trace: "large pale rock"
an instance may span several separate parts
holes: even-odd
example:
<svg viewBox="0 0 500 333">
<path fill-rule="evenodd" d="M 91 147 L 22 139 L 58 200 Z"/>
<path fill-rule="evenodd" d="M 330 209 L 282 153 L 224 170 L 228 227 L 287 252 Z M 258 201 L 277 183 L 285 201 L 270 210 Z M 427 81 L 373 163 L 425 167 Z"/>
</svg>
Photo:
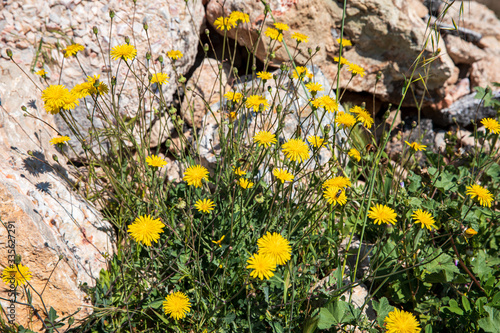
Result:
<svg viewBox="0 0 500 333">
<path fill-rule="evenodd" d="M 448 55 L 451 57 L 455 64 L 471 64 L 482 59 L 486 56 L 486 52 L 482 50 L 476 46 L 472 43 L 464 40 L 457 36 L 447 35 L 445 39 Z"/>
<path fill-rule="evenodd" d="M 48 141 L 57 133 L 40 121 L 24 116 L 21 106 L 26 105 L 30 113 L 42 119 L 51 126 L 55 126 L 53 116 L 46 114 L 40 101 L 40 92 L 15 65 L 4 60 L 0 60 L 0 94 L 1 100 L 0 115 L 0 218 L 5 223 L 12 221 L 15 226 L 16 252 L 22 256 L 22 264 L 28 266 L 33 275 L 31 285 L 40 293 L 47 283 L 42 299 L 48 307 L 53 307 L 61 317 L 68 315 L 82 308 L 75 318 L 82 318 L 88 315 L 91 310 L 83 305 L 89 305 L 86 295 L 79 287 L 82 282 L 92 286 L 101 269 L 106 267 L 105 253 L 112 254 L 114 250 L 112 225 L 103 221 L 98 211 L 72 190 L 72 176 L 64 169 L 65 159 Z M 37 331 L 44 331 L 41 324 L 35 317 L 31 317 L 26 306 L 16 305 L 16 322 Z M 8 265 L 7 258 L 8 246 L 6 229 L 0 225 L 0 264 L 2 268 Z M 34 307 L 38 310 L 42 309 L 40 300 L 32 291 Z M 8 289 L 0 288 L 0 297 L 8 299 Z M 26 296 L 19 287 L 19 301 L 26 302 Z M 1 303 L 4 308 L 8 304 L 2 299 Z M 60 165 L 52 157 L 57 156 Z M 62 260 L 58 263 L 60 255 Z"/>
<path fill-rule="evenodd" d="M 472 87 L 477 87 L 477 86 L 485 88 L 487 86 L 489 86 L 498 91 L 498 87 L 493 86 L 493 82 L 500 82 L 500 70 L 498 70 L 500 67 L 500 58 L 496 56 L 489 55 L 484 58 L 472 64 L 470 71 L 470 78 Z"/>
</svg>

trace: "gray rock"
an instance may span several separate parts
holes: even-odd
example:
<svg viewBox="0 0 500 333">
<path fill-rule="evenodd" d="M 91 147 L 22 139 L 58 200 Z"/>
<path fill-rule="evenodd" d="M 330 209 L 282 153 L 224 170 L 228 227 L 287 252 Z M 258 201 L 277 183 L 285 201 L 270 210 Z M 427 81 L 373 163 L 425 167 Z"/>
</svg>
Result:
<svg viewBox="0 0 500 333">
<path fill-rule="evenodd" d="M 461 126 L 465 127 L 471 125 L 471 121 L 478 121 L 484 118 L 496 116 L 496 110 L 491 107 L 485 107 L 481 100 L 475 98 L 476 93 L 472 93 L 459 99 L 449 107 L 441 110 L 438 116 L 435 120 L 439 125 L 444 126 L 452 125 L 456 122 Z M 494 98 L 500 101 L 500 91 L 495 93 L 494 94 Z"/>
</svg>

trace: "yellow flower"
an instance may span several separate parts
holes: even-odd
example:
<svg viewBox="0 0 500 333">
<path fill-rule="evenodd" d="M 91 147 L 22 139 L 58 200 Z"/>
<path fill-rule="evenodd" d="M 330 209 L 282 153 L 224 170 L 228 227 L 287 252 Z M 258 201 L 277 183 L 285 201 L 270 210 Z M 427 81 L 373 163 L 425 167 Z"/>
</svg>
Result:
<svg viewBox="0 0 500 333">
<path fill-rule="evenodd" d="M 139 216 L 132 224 L 128 226 L 128 232 L 134 240 L 150 247 L 152 241 L 156 243 L 160 237 L 160 234 L 163 233 L 163 229 L 165 226 L 159 218 L 153 220 L 150 215 Z"/>
<path fill-rule="evenodd" d="M 270 257 L 275 265 L 284 265 L 287 261 L 291 259 L 291 247 L 288 240 L 279 234 L 275 232 L 272 235 L 269 231 L 266 235 L 262 236 L 257 242 L 259 249 L 258 253 L 266 256 Z"/>
<path fill-rule="evenodd" d="M 436 222 L 430 213 L 419 209 L 412 214 L 412 216 L 417 224 L 421 224 L 422 228 L 426 227 L 428 230 L 432 230 L 432 227 L 436 228 L 435 223 Z"/>
<path fill-rule="evenodd" d="M 219 240 L 215 241 L 212 240 L 212 242 L 216 244 L 220 247 L 222 247 L 221 244 L 221 243 L 225 237 L 225 235 L 223 235 Z"/>
<path fill-rule="evenodd" d="M 486 119 L 482 119 L 481 122 L 485 127 L 487 129 L 491 132 L 495 134 L 500 134 L 500 123 L 496 120 L 492 118 L 484 118 Z"/>
<path fill-rule="evenodd" d="M 490 207 L 493 200 L 493 195 L 485 188 L 479 185 L 473 184 L 475 185 L 467 186 L 466 188 L 467 190 L 466 194 L 471 196 L 472 200 L 476 197 L 480 204 L 480 205 Z"/>
<path fill-rule="evenodd" d="M 390 223 L 394 225 L 396 222 L 397 213 L 391 208 L 385 205 L 376 204 L 374 207 L 371 207 L 368 216 L 369 218 L 374 219 L 374 223 L 377 224 L 387 223 L 388 224 Z"/>
<path fill-rule="evenodd" d="M 230 17 L 218 17 L 214 22 L 214 26 L 215 24 L 216 28 L 222 31 L 225 30 L 229 30 L 236 26 L 236 22 Z"/>
<path fill-rule="evenodd" d="M 324 90 L 321 84 L 317 83 L 310 82 L 305 85 L 307 89 L 311 92 L 317 92 L 322 91 Z"/>
<path fill-rule="evenodd" d="M 238 11 L 233 11 L 230 15 L 230 19 L 236 24 L 241 22 L 242 23 L 248 23 L 250 22 L 249 15 L 245 13 Z"/>
<path fill-rule="evenodd" d="M 315 100 L 313 104 L 316 107 L 323 107 L 327 112 L 331 113 L 333 112 L 337 112 L 339 108 L 337 101 L 333 99 L 329 96 L 328 95 L 324 95 Z"/>
<path fill-rule="evenodd" d="M 307 68 L 303 66 L 298 66 L 294 69 L 292 69 L 292 75 L 294 79 L 298 79 L 303 80 L 305 76 L 311 79 L 313 76 L 313 74 L 309 72 Z"/>
<path fill-rule="evenodd" d="M 64 53 L 64 57 L 66 57 L 66 58 L 77 54 L 79 51 L 83 51 L 85 48 L 81 45 L 76 43 L 71 45 L 70 45 L 63 49 Z"/>
<path fill-rule="evenodd" d="M 269 80 L 273 78 L 273 75 L 271 73 L 264 71 L 262 71 L 257 73 L 257 77 L 263 80 Z"/>
<path fill-rule="evenodd" d="M 303 140 L 299 138 L 300 139 L 291 139 L 282 145 L 282 149 L 283 153 L 285 153 L 287 158 L 288 158 L 292 161 L 298 161 L 299 163 L 308 158 L 309 158 L 309 149 L 307 145 Z"/>
<path fill-rule="evenodd" d="M 464 236 L 468 239 L 472 238 L 474 236 L 478 233 L 477 231 L 471 228 L 468 228 L 468 229 L 464 231 Z"/>
<path fill-rule="evenodd" d="M 153 74 L 150 81 L 152 84 L 157 83 L 158 83 L 161 85 L 166 82 L 169 82 L 166 80 L 170 78 L 169 77 L 166 73 L 155 73 L 157 74 Z"/>
<path fill-rule="evenodd" d="M 78 99 L 83 98 L 90 95 L 90 94 L 89 90 L 92 88 L 90 83 L 88 82 L 85 82 L 75 85 L 71 91 Z"/>
<path fill-rule="evenodd" d="M 362 112 L 366 112 L 367 111 L 363 108 L 359 106 L 355 106 L 351 107 L 349 111 L 352 113 L 357 114 Z"/>
<path fill-rule="evenodd" d="M 338 176 L 331 179 L 326 180 L 321 187 L 325 188 L 334 187 L 339 188 L 344 188 L 353 186 L 349 178 L 342 176 Z"/>
<path fill-rule="evenodd" d="M 44 69 L 42 69 L 34 73 L 37 75 L 42 76 L 40 77 L 45 77 L 47 73 L 46 72 Z"/>
<path fill-rule="evenodd" d="M 351 114 L 343 112 L 339 112 L 336 117 L 335 119 L 335 123 L 341 125 L 345 128 L 347 128 L 351 127 L 356 123 L 356 119 Z"/>
<path fill-rule="evenodd" d="M 409 143 L 408 141 L 405 141 L 406 144 L 410 146 L 413 150 L 418 151 L 425 151 L 427 146 L 425 145 L 420 144 L 416 142 Z"/>
<path fill-rule="evenodd" d="M 275 177 L 279 179 L 283 183 L 286 181 L 291 181 L 294 179 L 294 175 L 287 171 L 288 170 L 278 168 L 274 168 L 272 172 Z"/>
<path fill-rule="evenodd" d="M 294 32 L 291 37 L 297 41 L 298 43 L 303 42 L 307 43 L 308 41 L 308 36 L 298 32 Z"/>
<path fill-rule="evenodd" d="M 52 144 L 53 145 L 57 145 L 64 144 L 71 139 L 67 136 L 58 136 L 60 137 L 55 137 L 48 142 Z"/>
<path fill-rule="evenodd" d="M 374 121 L 370 114 L 366 111 L 362 109 L 363 110 L 358 111 L 357 114 L 357 121 L 359 121 L 364 124 L 365 127 L 369 129 L 374 123 Z"/>
<path fill-rule="evenodd" d="M 269 28 L 265 31 L 265 35 L 273 40 L 277 40 L 280 42 L 282 42 L 283 38 L 283 36 L 281 32 L 273 28 Z"/>
<path fill-rule="evenodd" d="M 351 148 L 348 153 L 349 156 L 355 159 L 359 162 L 361 160 L 361 156 L 359 151 L 357 149 L 353 148 Z"/>
<path fill-rule="evenodd" d="M 274 23 L 275 28 L 280 31 L 287 31 L 289 30 L 289 26 L 287 24 L 283 23 L 275 22 L 277 23 Z"/>
<path fill-rule="evenodd" d="M 170 59 L 175 60 L 181 59 L 183 57 L 183 53 L 181 51 L 177 50 L 171 50 L 167 52 L 167 55 Z"/>
<path fill-rule="evenodd" d="M 228 93 L 224 94 L 224 97 L 228 98 L 227 99 L 237 103 L 240 102 L 243 96 L 241 93 L 237 92 L 226 92 Z"/>
<path fill-rule="evenodd" d="M 253 108 L 254 112 L 256 112 L 260 111 L 260 105 L 264 105 L 264 111 L 269 105 L 268 101 L 262 96 L 258 95 L 250 95 L 252 96 L 248 97 L 245 104 L 247 108 Z"/>
<path fill-rule="evenodd" d="M 188 297 L 182 292 L 178 292 L 172 293 L 167 296 L 163 302 L 163 308 L 165 315 L 170 314 L 170 317 L 176 320 L 186 317 L 186 313 L 189 313 L 191 305 Z"/>
<path fill-rule="evenodd" d="M 309 136 L 307 139 L 310 144 L 314 147 L 316 148 L 320 148 L 323 144 L 325 139 L 318 136 Z"/>
<path fill-rule="evenodd" d="M 152 155 L 147 157 L 146 158 L 146 163 L 151 166 L 154 167 L 160 168 L 165 166 L 167 163 L 164 159 L 158 156 Z"/>
<path fill-rule="evenodd" d="M 339 38 L 336 39 L 337 43 L 342 44 L 342 45 L 344 48 L 348 46 L 352 46 L 352 42 L 351 41 L 347 39 L 342 39 L 342 40 Z"/>
<path fill-rule="evenodd" d="M 250 181 L 245 178 L 240 178 L 238 182 L 240 186 L 244 189 L 248 189 L 253 187 L 254 185 L 254 183 Z"/>
<path fill-rule="evenodd" d="M 272 258 L 268 256 L 261 253 L 256 253 L 252 257 L 248 259 L 246 268 L 254 271 L 250 272 L 250 276 L 254 278 L 260 278 L 262 281 L 264 278 L 268 279 L 274 275 L 273 270 L 274 272 L 276 268 L 276 264 Z"/>
<path fill-rule="evenodd" d="M 121 45 L 115 46 L 111 51 L 110 53 L 113 60 L 123 59 L 124 60 L 132 60 L 136 57 L 137 53 L 137 51 L 133 45 L 127 44 L 123 44 Z"/>
<path fill-rule="evenodd" d="M 95 95 L 99 94 L 101 95 L 106 94 L 110 91 L 109 90 L 108 86 L 104 83 L 103 82 L 99 82 L 100 75 L 95 75 L 92 77 L 88 76 L 87 79 L 88 94 Z"/>
<path fill-rule="evenodd" d="M 324 191 L 323 195 L 326 200 L 327 198 L 327 202 L 334 205 L 343 205 L 347 202 L 347 198 L 343 189 L 338 187 L 327 187 Z"/>
<path fill-rule="evenodd" d="M 242 176 L 246 174 L 246 172 L 240 168 L 241 167 L 235 168 L 233 166 L 234 173 L 239 176 Z"/>
<path fill-rule="evenodd" d="M 352 63 L 348 63 L 348 71 L 349 71 L 353 74 L 351 75 L 355 75 L 359 74 L 362 77 L 364 77 L 365 73 L 365 70 L 360 66 L 356 64 Z"/>
<path fill-rule="evenodd" d="M 59 113 L 62 108 L 67 110 L 72 109 L 79 103 L 75 94 L 71 93 L 64 85 L 51 85 L 42 91 L 42 99 L 44 102 L 44 106 L 47 112 L 48 113 L 55 114 Z"/>
<path fill-rule="evenodd" d="M 341 65 L 346 65 L 350 64 L 348 60 L 343 57 L 339 58 L 340 57 L 334 57 L 334 61 L 336 62 L 340 62 Z"/>
<path fill-rule="evenodd" d="M 212 210 L 213 210 L 215 205 L 213 201 L 209 199 L 204 199 L 202 200 L 198 200 L 195 204 L 195 208 L 200 212 L 208 213 Z"/>
<path fill-rule="evenodd" d="M 21 264 L 15 265 L 7 266 L 3 271 L 2 275 L 2 279 L 9 287 L 12 285 L 16 286 L 23 285 L 30 281 L 32 277 L 32 273 L 30 272 L 28 267 Z"/>
<path fill-rule="evenodd" d="M 275 135 L 267 131 L 260 131 L 253 137 L 254 141 L 258 143 L 260 145 L 258 146 L 263 145 L 264 147 L 268 148 L 273 144 L 277 142 Z"/>
<path fill-rule="evenodd" d="M 185 180 L 186 181 L 188 185 L 192 185 L 196 187 L 201 187 L 202 185 L 202 180 L 204 179 L 208 181 L 208 177 L 209 173 L 207 169 L 204 167 L 200 165 L 195 165 L 187 168 L 184 174 L 183 180 Z"/>
<path fill-rule="evenodd" d="M 387 329 L 387 333 L 419 333 L 421 330 L 418 322 L 414 316 L 410 313 L 402 310 L 396 309 L 394 311 L 390 312 L 384 320 L 386 329 Z"/>
</svg>

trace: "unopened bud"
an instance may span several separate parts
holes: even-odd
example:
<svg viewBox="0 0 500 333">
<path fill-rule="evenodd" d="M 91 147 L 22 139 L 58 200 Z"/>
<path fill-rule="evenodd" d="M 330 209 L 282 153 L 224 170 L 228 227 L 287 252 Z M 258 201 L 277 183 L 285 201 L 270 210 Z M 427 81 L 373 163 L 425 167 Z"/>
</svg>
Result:
<svg viewBox="0 0 500 333">
<path fill-rule="evenodd" d="M 26 106 L 22 105 L 24 106 L 21 106 L 21 109 L 26 112 L 27 110 Z"/>
<path fill-rule="evenodd" d="M 316 52 L 319 52 L 320 51 L 320 47 L 318 45 L 316 48 Z"/>
<path fill-rule="evenodd" d="M 238 74 L 238 70 L 235 66 L 233 69 L 233 72 L 236 77 Z"/>
<path fill-rule="evenodd" d="M 96 35 L 98 35 L 98 31 L 99 32 L 97 27 L 95 25 L 92 29 L 93 33 Z"/>
<path fill-rule="evenodd" d="M 205 43 L 203 47 L 205 53 L 209 51 L 209 47 L 208 43 Z"/>
<path fill-rule="evenodd" d="M 169 110 L 169 112 L 171 115 L 175 115 L 177 113 L 177 109 L 175 107 L 171 107 Z"/>
<path fill-rule="evenodd" d="M 280 69 L 281 71 L 285 71 L 286 70 L 286 66 L 285 63 L 283 63 L 280 65 Z"/>
<path fill-rule="evenodd" d="M 488 85 L 485 90 L 485 93 L 488 94 L 492 92 L 492 90 Z"/>
<path fill-rule="evenodd" d="M 130 38 L 127 36 L 125 36 L 125 43 L 128 44 L 130 43 Z"/>
<path fill-rule="evenodd" d="M 150 52 L 146 52 L 146 59 L 149 60 L 151 59 L 151 53 Z"/>
<path fill-rule="evenodd" d="M 281 104 L 278 104 L 276 108 L 276 111 L 278 114 L 281 113 L 281 112 L 283 108 Z"/>
<path fill-rule="evenodd" d="M 161 63 L 163 63 L 164 60 L 162 55 L 159 55 L 158 57 L 158 61 Z"/>
<path fill-rule="evenodd" d="M 413 128 L 415 128 L 417 126 L 417 122 L 416 121 L 412 121 L 411 126 Z"/>
<path fill-rule="evenodd" d="M 112 20 L 115 16 L 115 12 L 112 10 L 110 10 L 109 12 L 109 16 Z"/>
<path fill-rule="evenodd" d="M 380 71 L 378 71 L 376 77 L 376 81 L 379 81 L 380 80 L 382 76 L 382 72 Z"/>
<path fill-rule="evenodd" d="M 167 149 L 172 145 L 172 143 L 171 139 L 168 139 L 165 144 Z"/>
<path fill-rule="evenodd" d="M 27 153 L 28 155 L 33 156 L 34 155 L 32 150 L 28 150 Z"/>
<path fill-rule="evenodd" d="M 331 127 L 328 123 L 324 128 L 325 137 L 327 135 L 328 135 L 331 129 Z"/>
<path fill-rule="evenodd" d="M 205 33 L 208 37 L 210 33 L 209 29 L 205 29 Z"/>
<path fill-rule="evenodd" d="M 307 50 L 309 55 L 312 55 L 313 50 L 311 49 L 313 48 L 308 48 L 308 50 Z"/>
<path fill-rule="evenodd" d="M 10 58 L 12 58 L 13 54 L 11 49 L 7 49 L 6 52 L 7 56 Z"/>
<path fill-rule="evenodd" d="M 15 264 L 17 265 L 21 264 L 22 259 L 21 255 L 17 254 L 15 256 Z"/>
<path fill-rule="evenodd" d="M 185 83 L 187 79 L 182 75 L 181 74 L 178 80 L 179 83 Z"/>
<path fill-rule="evenodd" d="M 54 161 L 58 162 L 58 156 L 55 154 L 53 154 L 52 157 Z"/>
</svg>

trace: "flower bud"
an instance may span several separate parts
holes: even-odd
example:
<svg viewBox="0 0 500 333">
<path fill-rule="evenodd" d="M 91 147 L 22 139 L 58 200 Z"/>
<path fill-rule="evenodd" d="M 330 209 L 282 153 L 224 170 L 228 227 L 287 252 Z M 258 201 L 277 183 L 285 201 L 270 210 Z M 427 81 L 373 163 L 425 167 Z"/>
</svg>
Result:
<svg viewBox="0 0 500 333">
<path fill-rule="evenodd" d="M 10 58 L 12 58 L 13 54 L 11 49 L 7 49 L 6 52 L 7 56 Z"/>
<path fill-rule="evenodd" d="M 312 48 L 308 48 L 307 51 L 309 55 L 312 55 L 312 51 L 313 52 Z"/>
<path fill-rule="evenodd" d="M 24 106 L 21 106 L 21 109 L 26 112 L 27 110 L 26 106 L 22 105 Z"/>
<path fill-rule="evenodd" d="M 98 29 L 95 25 L 92 29 L 93 33 L 97 36 L 99 31 L 98 30 Z"/>
<path fill-rule="evenodd" d="M 209 29 L 205 29 L 205 33 L 208 37 L 210 33 Z"/>
<path fill-rule="evenodd" d="M 32 150 L 28 150 L 27 153 L 28 155 L 33 156 L 34 155 Z"/>
<path fill-rule="evenodd" d="M 55 154 L 53 154 L 52 157 L 54 161 L 58 162 L 58 156 Z"/>
<path fill-rule="evenodd" d="M 22 259 L 21 255 L 17 254 L 15 256 L 15 264 L 17 265 L 21 264 Z"/>
<path fill-rule="evenodd" d="M 318 45 L 316 48 L 316 52 L 319 52 L 320 51 L 320 47 Z"/>
<path fill-rule="evenodd" d="M 163 64 L 163 62 L 164 60 L 162 55 L 159 55 L 158 57 L 158 61 Z"/>
<path fill-rule="evenodd" d="M 177 109 L 175 107 L 171 107 L 169 110 L 169 112 L 171 115 L 175 115 L 177 113 Z"/>
<path fill-rule="evenodd" d="M 110 10 L 109 12 L 109 16 L 112 20 L 115 16 L 115 12 L 112 10 Z"/>
<path fill-rule="evenodd" d="M 148 52 L 146 52 L 146 59 L 149 60 L 151 59 L 151 54 L 148 50 Z"/>
<path fill-rule="evenodd" d="M 238 74 L 238 70 L 235 66 L 233 69 L 233 72 L 236 77 Z"/>
<path fill-rule="evenodd" d="M 412 121 L 411 126 L 413 128 L 415 128 L 417 126 L 417 122 L 416 121 Z"/>
<path fill-rule="evenodd" d="M 205 53 L 209 51 L 209 47 L 208 43 L 205 43 L 203 47 Z"/>
<path fill-rule="evenodd" d="M 130 44 L 130 38 L 127 36 L 125 36 L 125 40 L 126 44 Z"/>
<path fill-rule="evenodd" d="M 143 28 L 146 32 L 148 29 L 148 24 L 146 23 L 143 24 Z"/>
</svg>

